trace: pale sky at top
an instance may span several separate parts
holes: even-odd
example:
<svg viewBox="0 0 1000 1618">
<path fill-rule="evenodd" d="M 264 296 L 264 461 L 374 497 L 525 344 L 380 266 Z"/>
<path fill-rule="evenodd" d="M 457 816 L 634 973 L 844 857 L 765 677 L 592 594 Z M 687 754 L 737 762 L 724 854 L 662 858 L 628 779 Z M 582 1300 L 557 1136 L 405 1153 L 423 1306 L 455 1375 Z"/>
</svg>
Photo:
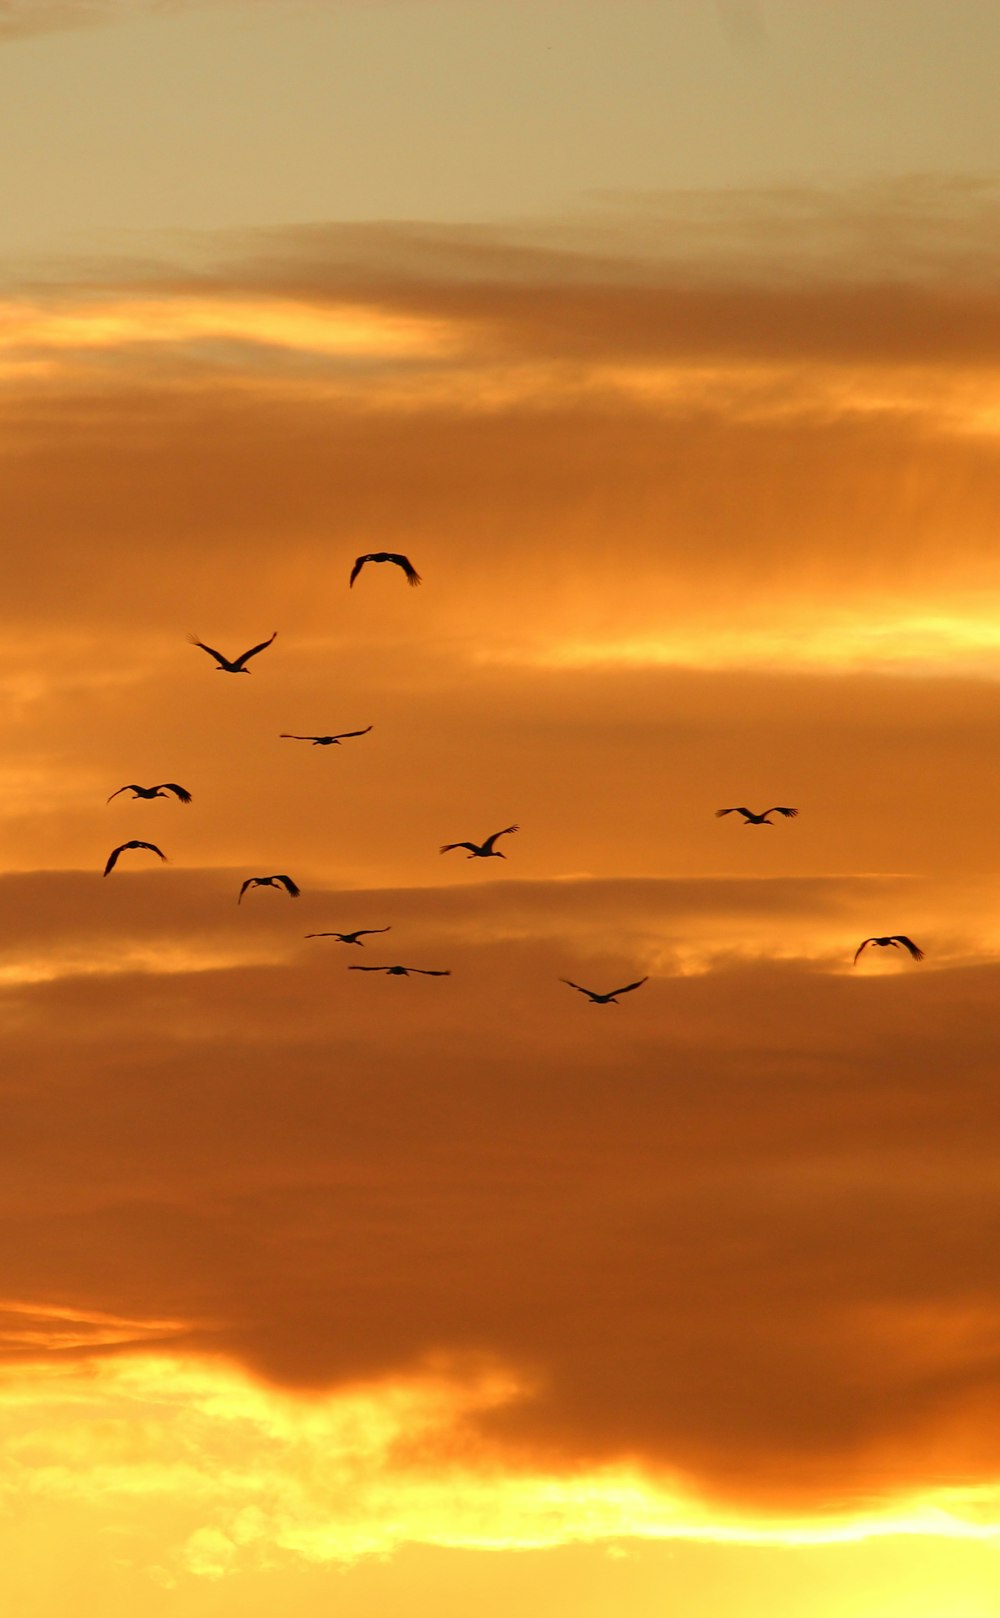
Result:
<svg viewBox="0 0 1000 1618">
<path fill-rule="evenodd" d="M 386 0 L 366 4 L 316 0 L 239 0 L 239 4 L 136 12 L 122 3 L 114 23 L 9 40 L 0 53 L 0 137 L 6 156 L 0 249 L 10 254 L 105 245 L 104 231 L 219 228 L 337 219 L 432 219 L 438 222 L 553 217 L 593 203 L 594 193 L 846 183 L 912 174 L 988 173 L 1000 148 L 1000 103 L 994 91 L 1000 12 L 993 0 L 815 0 L 504 0 Z"/>
</svg>

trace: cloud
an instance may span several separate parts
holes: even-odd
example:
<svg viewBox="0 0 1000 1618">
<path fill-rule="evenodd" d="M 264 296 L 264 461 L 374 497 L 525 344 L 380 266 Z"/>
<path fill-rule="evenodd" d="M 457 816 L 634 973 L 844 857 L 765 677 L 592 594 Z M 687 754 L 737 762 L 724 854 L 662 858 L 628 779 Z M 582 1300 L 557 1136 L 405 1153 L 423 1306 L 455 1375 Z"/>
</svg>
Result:
<svg viewBox="0 0 1000 1618">
<path fill-rule="evenodd" d="M 265 964 L 220 966 L 215 971 L 77 976 L 7 988 L 2 1009 L 7 1039 L 4 1272 L 11 1295 L 28 1303 L 133 1321 L 187 1322 L 173 1352 L 218 1354 L 312 1400 L 350 1385 L 421 1376 L 432 1362 L 492 1364 L 524 1393 L 467 1414 L 469 1463 L 533 1477 L 628 1466 L 734 1510 L 808 1512 L 831 1491 L 891 1499 L 935 1483 L 992 1477 L 997 1460 L 990 1435 L 972 1420 L 995 1383 L 990 1225 L 996 965 L 831 974 L 801 962 L 720 955 L 712 971 L 654 977 L 619 1007 L 591 1008 L 556 981 L 561 974 L 600 984 L 648 963 L 652 928 L 726 932 L 741 910 L 804 918 L 844 902 L 835 885 L 733 885 L 562 885 L 391 896 L 393 957 L 453 968 L 451 979 L 398 981 L 348 975 L 343 947 L 303 944 Z M 212 890 L 186 885 L 192 923 Z M 83 919 L 69 879 L 65 922 Z M 271 939 L 287 921 L 272 908 L 264 922 Z M 136 918 L 153 907 L 133 888 Z M 414 1464 L 434 1465 L 430 1440 Z"/>
</svg>

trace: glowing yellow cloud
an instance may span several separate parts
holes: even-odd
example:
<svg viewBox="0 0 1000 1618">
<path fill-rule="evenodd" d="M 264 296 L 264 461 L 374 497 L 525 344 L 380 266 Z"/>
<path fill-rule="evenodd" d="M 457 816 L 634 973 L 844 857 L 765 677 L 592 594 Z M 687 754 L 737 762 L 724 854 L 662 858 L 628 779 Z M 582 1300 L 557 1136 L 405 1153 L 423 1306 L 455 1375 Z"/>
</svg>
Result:
<svg viewBox="0 0 1000 1618">
<path fill-rule="evenodd" d="M 12 1501 L 31 1475 L 31 1499 L 40 1505 L 81 1498 L 105 1515 L 144 1500 L 146 1514 L 160 1510 L 167 1538 L 160 1546 L 164 1566 L 207 1577 L 265 1565 L 277 1552 L 319 1565 L 386 1553 L 407 1542 L 466 1548 L 519 1549 L 632 1538 L 791 1546 L 844 1543 L 889 1535 L 928 1535 L 967 1540 L 1000 1540 L 1000 1488 L 947 1490 L 820 1519 L 753 1519 L 711 1509 L 670 1483 L 655 1480 L 624 1464 L 568 1474 L 514 1472 L 473 1451 L 467 1418 L 528 1394 L 524 1381 L 497 1368 L 431 1367 L 408 1378 L 307 1399 L 269 1389 L 223 1363 L 144 1351 L 125 1358 L 8 1368 L 0 1382 L 0 1419 L 9 1463 L 3 1490 Z M 172 1322 L 144 1322 L 143 1329 L 176 1325 Z"/>
</svg>

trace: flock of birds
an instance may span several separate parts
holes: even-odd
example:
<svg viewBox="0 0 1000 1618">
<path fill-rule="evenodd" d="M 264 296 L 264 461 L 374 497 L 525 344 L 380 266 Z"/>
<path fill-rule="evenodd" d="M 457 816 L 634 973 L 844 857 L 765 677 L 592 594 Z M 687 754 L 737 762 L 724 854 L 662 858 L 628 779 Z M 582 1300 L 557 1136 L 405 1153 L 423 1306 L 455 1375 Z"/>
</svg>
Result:
<svg viewBox="0 0 1000 1618">
<path fill-rule="evenodd" d="M 192 635 L 189 641 L 215 659 L 219 673 L 248 674 L 247 662 L 270 647 L 277 635 L 276 629 L 271 636 L 232 659 Z M 466 840 L 440 845 L 441 854 L 465 848 L 468 859 L 506 858 L 504 852 L 495 846 L 498 840 L 520 830 L 516 823 L 492 833 L 481 843 Z M 190 804 L 193 795 L 177 782 L 163 782 L 150 786 L 128 782 L 109 795 L 108 804 L 123 792 L 131 792 L 135 801 L 173 796 L 182 804 Z M 366 563 L 392 563 L 401 569 L 410 587 L 421 584 L 421 577 L 405 554 L 380 552 L 357 556 L 348 579 L 351 589 Z M 715 816 L 742 815 L 744 826 L 774 826 L 771 814 L 793 819 L 799 812 L 794 806 L 776 805 L 757 813 L 745 805 L 718 809 Z M 242 883 L 236 903 L 241 904 L 247 891 L 256 887 L 283 889 L 290 898 L 299 898 L 301 889 L 286 872 L 247 877 Z M 649 980 L 648 975 L 608 992 L 595 991 L 562 977 L 559 981 L 586 996 L 590 1004 L 618 1004 L 618 996 L 638 989 Z M 923 951 L 906 935 L 871 936 L 863 940 L 854 954 L 854 964 L 868 946 L 902 948 L 915 960 L 923 959 Z M 402 977 L 414 974 L 441 977 L 451 975 L 450 969 L 432 969 L 395 964 L 378 966 L 353 964 L 347 969 Z M 109 876 L 124 852 L 146 850 L 166 862 L 166 854 L 152 842 L 132 838 L 111 850 L 102 875 Z M 362 938 L 391 931 L 388 927 L 309 933 L 306 938 L 331 938 L 345 945 L 363 947 Z M 372 724 L 361 729 L 329 735 L 280 734 L 280 738 L 304 741 L 316 746 L 329 746 L 370 733 Z"/>
</svg>

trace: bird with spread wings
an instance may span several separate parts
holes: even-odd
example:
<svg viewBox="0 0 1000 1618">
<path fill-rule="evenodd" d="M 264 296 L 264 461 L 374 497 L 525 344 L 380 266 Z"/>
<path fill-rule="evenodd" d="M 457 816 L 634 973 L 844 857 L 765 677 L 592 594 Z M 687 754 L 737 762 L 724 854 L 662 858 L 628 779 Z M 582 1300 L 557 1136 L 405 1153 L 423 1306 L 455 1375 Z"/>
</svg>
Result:
<svg viewBox="0 0 1000 1618">
<path fill-rule="evenodd" d="M 493 846 L 499 837 L 519 831 L 519 826 L 515 824 L 491 834 L 482 844 L 476 844 L 470 841 L 457 842 L 447 845 L 442 845 L 439 852 L 443 853 L 459 848 L 469 849 L 468 859 L 494 857 L 505 858 L 505 855 Z"/>
<path fill-rule="evenodd" d="M 300 735 L 292 733 L 280 733 L 280 739 L 296 739 L 310 741 L 313 745 L 324 746 L 338 744 L 344 739 L 360 736 L 366 734 L 372 730 L 374 726 L 370 725 L 363 729 L 351 732 L 328 735 Z"/>
<path fill-rule="evenodd" d="M 774 825 L 768 818 L 772 813 L 777 813 L 787 818 L 792 818 L 798 815 L 797 808 L 785 806 L 774 806 L 758 814 L 743 805 L 730 808 L 716 810 L 716 818 L 736 812 L 744 816 L 744 825 Z"/>
<path fill-rule="evenodd" d="M 854 965 L 868 944 L 880 947 L 902 947 L 909 952 L 912 958 L 918 961 L 924 959 L 924 951 L 920 948 L 908 937 L 904 935 L 890 935 L 892 936 L 871 937 L 864 940 L 859 946 L 854 955 Z"/>
<path fill-rule="evenodd" d="M 303 936 L 307 938 L 332 938 L 342 943 L 364 947 L 361 941 L 362 937 L 367 935 L 384 933 L 392 929 L 390 925 L 379 929 L 359 929 L 349 932 L 315 932 Z"/>
<path fill-rule="evenodd" d="M 290 897 L 297 898 L 301 891 L 294 881 L 286 874 L 276 874 L 268 876 L 258 876 L 249 878 L 244 881 L 241 887 L 237 903 L 240 904 L 245 893 L 250 887 L 261 886 L 284 887 Z"/>
<path fill-rule="evenodd" d="M 648 975 L 641 979 L 607 993 L 592 991 L 570 980 L 559 978 L 561 982 L 588 996 L 591 1003 L 598 1004 L 618 1003 L 616 997 L 621 994 L 632 991 L 643 985 L 648 979 Z"/>
<path fill-rule="evenodd" d="M 353 564 L 349 581 L 349 587 L 353 588 L 353 584 L 366 563 L 392 563 L 400 567 L 405 574 L 408 584 L 412 587 L 421 584 L 421 578 L 405 554 L 380 552 L 358 556 Z"/>
<path fill-rule="evenodd" d="M 131 850 L 145 849 L 157 855 L 162 861 L 166 861 L 167 858 L 159 848 L 151 843 L 139 840 L 132 839 L 115 848 L 111 853 L 106 863 L 103 874 L 105 878 L 114 868 L 121 854 L 126 851 Z"/>
<path fill-rule="evenodd" d="M 245 666 L 247 661 L 271 645 L 277 634 L 276 630 L 268 639 L 252 647 L 233 660 L 227 659 L 223 654 L 200 641 L 193 633 L 188 636 L 190 643 L 204 650 L 217 661 L 219 671 L 234 673 L 249 673 Z"/>
<path fill-rule="evenodd" d="M 113 798 L 126 791 L 131 791 L 135 799 L 151 800 L 157 797 L 165 797 L 170 793 L 175 795 L 181 803 L 187 804 L 191 803 L 191 793 L 176 783 L 167 782 L 149 787 L 144 787 L 132 782 L 125 785 L 111 794 L 106 801 L 110 803 Z"/>
<path fill-rule="evenodd" d="M 399 965 L 383 966 L 352 965 L 347 968 L 352 971 L 381 972 L 388 975 L 405 976 L 415 973 L 423 975 L 440 976 L 451 975 L 450 969 L 424 969 Z"/>
</svg>

